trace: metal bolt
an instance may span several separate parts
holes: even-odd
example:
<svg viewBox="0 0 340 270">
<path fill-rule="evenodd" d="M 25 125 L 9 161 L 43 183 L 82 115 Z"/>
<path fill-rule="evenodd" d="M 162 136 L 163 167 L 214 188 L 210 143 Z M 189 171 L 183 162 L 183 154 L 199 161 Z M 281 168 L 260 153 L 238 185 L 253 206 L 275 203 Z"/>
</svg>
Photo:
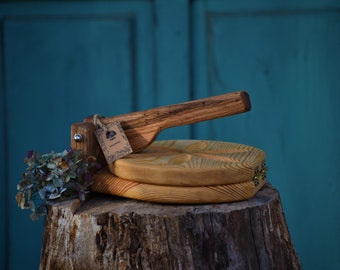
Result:
<svg viewBox="0 0 340 270">
<path fill-rule="evenodd" d="M 82 142 L 83 141 L 83 137 L 82 134 L 79 134 L 78 133 L 74 134 L 74 138 L 73 136 L 75 142 Z"/>
</svg>

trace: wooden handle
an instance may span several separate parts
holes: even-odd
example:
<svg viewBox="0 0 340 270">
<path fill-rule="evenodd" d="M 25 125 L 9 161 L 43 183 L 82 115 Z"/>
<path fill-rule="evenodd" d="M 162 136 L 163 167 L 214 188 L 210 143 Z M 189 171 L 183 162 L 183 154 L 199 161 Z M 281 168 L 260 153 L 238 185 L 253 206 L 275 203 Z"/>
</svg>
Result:
<svg viewBox="0 0 340 270">
<path fill-rule="evenodd" d="M 167 106 L 152 110 L 150 115 L 158 116 L 157 119 L 160 124 L 160 128 L 161 130 L 172 127 L 196 123 L 203 121 L 214 119 L 231 115 L 249 111 L 251 107 L 248 94 L 245 92 L 236 92 L 213 97 L 201 99 L 185 103 Z"/>
<path fill-rule="evenodd" d="M 152 143 L 160 132 L 166 128 L 190 124 L 249 111 L 251 107 L 248 94 L 244 91 L 239 91 L 216 96 L 162 107 L 105 118 L 100 119 L 103 124 L 109 124 L 115 121 L 119 121 L 127 137 L 134 152 L 138 152 L 143 150 Z M 86 122 L 93 122 L 93 117 L 89 117 L 84 120 Z"/>
<path fill-rule="evenodd" d="M 244 91 L 240 91 L 238 92 L 234 92 L 212 97 L 200 99 L 183 103 L 165 106 L 128 114 L 117 116 L 109 117 L 101 119 L 103 123 L 108 124 L 115 121 L 119 121 L 123 124 L 128 122 L 130 127 L 135 127 L 149 125 L 149 126 L 156 125 L 162 130 L 172 127 L 196 123 L 222 117 L 249 111 L 251 107 L 248 93 Z"/>
</svg>

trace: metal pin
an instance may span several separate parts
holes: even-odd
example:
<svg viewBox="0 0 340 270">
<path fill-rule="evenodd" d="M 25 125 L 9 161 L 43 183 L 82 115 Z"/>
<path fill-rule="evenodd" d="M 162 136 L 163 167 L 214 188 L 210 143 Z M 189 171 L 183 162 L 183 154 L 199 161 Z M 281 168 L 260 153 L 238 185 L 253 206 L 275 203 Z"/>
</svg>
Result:
<svg viewBox="0 0 340 270">
<path fill-rule="evenodd" d="M 73 136 L 75 142 L 82 142 L 83 141 L 83 137 L 82 134 L 79 134 L 78 133 L 74 134 L 74 138 Z"/>
</svg>

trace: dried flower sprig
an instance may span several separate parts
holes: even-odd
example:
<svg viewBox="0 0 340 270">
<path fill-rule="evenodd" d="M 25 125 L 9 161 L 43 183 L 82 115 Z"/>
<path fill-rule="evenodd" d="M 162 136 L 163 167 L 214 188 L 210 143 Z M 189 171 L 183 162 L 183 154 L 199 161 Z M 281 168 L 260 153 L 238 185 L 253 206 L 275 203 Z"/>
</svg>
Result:
<svg viewBox="0 0 340 270">
<path fill-rule="evenodd" d="M 26 171 L 22 175 L 22 179 L 17 186 L 18 192 L 16 198 L 18 205 L 22 209 L 31 209 L 32 213 L 30 217 L 33 220 L 38 220 L 40 216 L 48 214 L 46 205 L 54 201 L 58 201 L 78 197 L 81 201 L 85 200 L 85 195 L 88 191 L 89 187 L 92 183 L 91 171 L 99 166 L 95 157 L 84 155 L 82 151 L 69 149 L 59 153 L 51 152 L 47 154 L 41 155 L 37 152 L 29 151 L 24 160 L 27 165 Z"/>
</svg>

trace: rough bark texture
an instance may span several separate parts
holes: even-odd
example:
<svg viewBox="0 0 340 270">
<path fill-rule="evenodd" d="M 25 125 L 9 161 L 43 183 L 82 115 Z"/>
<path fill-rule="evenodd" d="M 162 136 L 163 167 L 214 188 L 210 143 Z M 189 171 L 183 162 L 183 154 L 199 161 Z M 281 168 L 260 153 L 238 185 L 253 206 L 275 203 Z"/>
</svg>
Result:
<svg viewBox="0 0 340 270">
<path fill-rule="evenodd" d="M 82 204 L 77 200 L 65 202 L 51 206 L 46 220 L 41 258 L 40 269 L 44 270 L 53 269 L 161 269 L 260 269 L 301 269 L 299 261 L 292 244 L 282 209 L 278 192 L 271 185 L 267 184 L 252 199 L 242 202 L 202 205 L 180 205 L 158 204 L 96 194 Z"/>
</svg>

